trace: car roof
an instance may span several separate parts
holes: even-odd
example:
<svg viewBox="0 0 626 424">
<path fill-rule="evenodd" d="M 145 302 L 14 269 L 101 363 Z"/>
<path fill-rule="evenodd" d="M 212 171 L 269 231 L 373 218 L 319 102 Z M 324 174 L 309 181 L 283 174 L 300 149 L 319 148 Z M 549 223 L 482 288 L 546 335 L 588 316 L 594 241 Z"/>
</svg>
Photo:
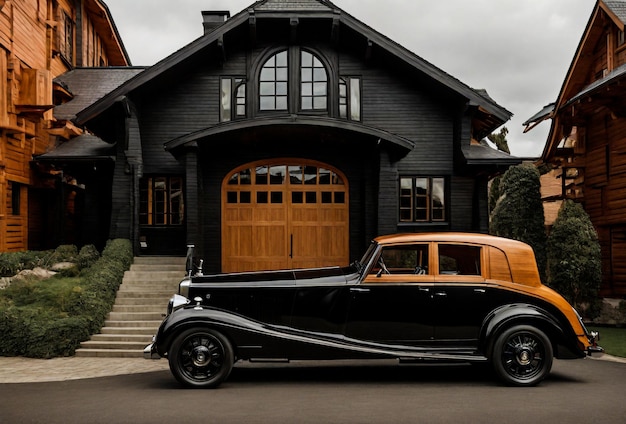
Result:
<svg viewBox="0 0 626 424">
<path fill-rule="evenodd" d="M 502 244 L 508 245 L 513 244 L 524 244 L 516 240 L 479 233 L 451 232 L 429 232 L 427 233 L 406 233 L 392 234 L 380 236 L 375 239 L 379 244 L 387 244 L 413 242 L 425 242 L 429 241 L 440 242 L 457 242 L 470 243 L 491 244 L 495 246 Z"/>
<path fill-rule="evenodd" d="M 514 282 L 532 286 L 536 286 L 540 285 L 540 279 L 537 269 L 533 250 L 531 246 L 523 242 L 511 239 L 479 233 L 445 232 L 432 232 L 430 233 L 406 233 L 380 236 L 375 239 L 375 242 L 382 246 L 400 244 L 435 242 L 470 244 L 477 244 L 485 246 L 491 246 L 505 252 L 509 262 L 510 268 Z"/>
</svg>

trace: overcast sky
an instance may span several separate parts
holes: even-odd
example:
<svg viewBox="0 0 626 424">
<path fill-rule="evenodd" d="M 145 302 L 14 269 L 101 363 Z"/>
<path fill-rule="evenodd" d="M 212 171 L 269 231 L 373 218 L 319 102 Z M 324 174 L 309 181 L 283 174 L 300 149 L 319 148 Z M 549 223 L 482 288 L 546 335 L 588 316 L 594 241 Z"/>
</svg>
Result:
<svg viewBox="0 0 626 424">
<path fill-rule="evenodd" d="M 505 125 L 509 130 L 508 141 L 512 154 L 523 157 L 540 155 L 546 140 L 550 122 L 545 122 L 525 135 L 521 124 L 549 103 L 555 101 L 593 8 L 596 0 L 333 0 L 335 5 L 471 87 L 486 89 L 494 100 L 515 115 Z M 232 16 L 255 2 L 251 0 L 104 0 L 111 12 L 133 65 L 152 65 L 201 36 L 203 32 L 201 10 L 229 10 Z"/>
</svg>

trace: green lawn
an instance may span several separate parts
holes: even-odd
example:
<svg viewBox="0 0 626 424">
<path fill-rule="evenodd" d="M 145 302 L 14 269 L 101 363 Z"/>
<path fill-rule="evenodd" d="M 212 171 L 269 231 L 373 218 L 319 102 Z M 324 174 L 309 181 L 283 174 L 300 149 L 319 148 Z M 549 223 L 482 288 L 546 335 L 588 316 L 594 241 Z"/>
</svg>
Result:
<svg viewBox="0 0 626 424">
<path fill-rule="evenodd" d="M 597 344 L 605 349 L 605 353 L 615 356 L 626 357 L 626 328 L 602 327 L 587 327 L 591 331 L 598 331 L 600 334 L 600 340 Z"/>
</svg>

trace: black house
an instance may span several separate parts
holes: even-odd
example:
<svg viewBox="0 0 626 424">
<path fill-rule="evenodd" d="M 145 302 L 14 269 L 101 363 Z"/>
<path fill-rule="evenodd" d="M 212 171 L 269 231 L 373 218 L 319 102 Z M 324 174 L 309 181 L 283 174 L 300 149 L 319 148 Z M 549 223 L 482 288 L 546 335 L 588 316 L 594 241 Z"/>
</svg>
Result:
<svg viewBox="0 0 626 424">
<path fill-rule="evenodd" d="M 362 254 L 372 236 L 398 232 L 449 231 L 488 231 L 487 183 L 490 177 L 521 161 L 478 143 L 512 116 L 484 92 L 469 87 L 325 0 L 260 0 L 231 18 L 228 12 L 203 12 L 205 35 L 165 59 L 135 75 L 89 106 L 78 108 L 73 124 L 87 129 L 116 148 L 112 179 L 109 238 L 132 238 L 137 255 L 182 255 L 191 243 L 205 260 L 205 271 L 253 270 L 346 264 Z M 91 69 L 76 70 L 90 76 Z"/>
</svg>

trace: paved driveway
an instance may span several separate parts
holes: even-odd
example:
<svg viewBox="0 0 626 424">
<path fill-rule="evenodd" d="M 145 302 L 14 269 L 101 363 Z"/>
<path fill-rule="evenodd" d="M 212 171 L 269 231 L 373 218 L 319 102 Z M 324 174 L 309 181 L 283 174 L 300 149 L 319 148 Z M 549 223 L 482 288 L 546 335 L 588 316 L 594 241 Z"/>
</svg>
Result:
<svg viewBox="0 0 626 424">
<path fill-rule="evenodd" d="M 234 369 L 230 379 L 217 390 L 196 390 L 182 389 L 166 370 L 97 378 L 38 383 L 0 384 L 0 423 L 186 423 L 191 422 L 214 423 L 401 423 L 567 423 L 582 422 L 623 423 L 626 416 L 626 364 L 590 359 L 569 361 L 555 361 L 552 374 L 539 386 L 532 388 L 514 388 L 501 386 L 481 367 L 465 365 L 443 366 L 426 365 L 400 366 L 383 361 L 370 365 L 352 361 L 341 361 L 332 366 L 315 362 L 309 364 L 241 365 Z"/>
</svg>

